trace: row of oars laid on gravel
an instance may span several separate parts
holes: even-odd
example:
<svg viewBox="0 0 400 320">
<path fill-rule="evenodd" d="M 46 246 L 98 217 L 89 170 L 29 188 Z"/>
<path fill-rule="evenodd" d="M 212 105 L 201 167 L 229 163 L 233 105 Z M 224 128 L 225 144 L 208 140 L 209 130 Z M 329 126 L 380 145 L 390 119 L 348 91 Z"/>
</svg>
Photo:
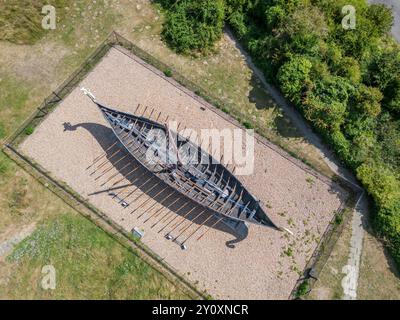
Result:
<svg viewBox="0 0 400 320">
<path fill-rule="evenodd" d="M 154 221 L 150 228 L 154 228 L 158 225 L 161 226 L 157 233 L 166 232 L 165 237 L 179 244 L 185 250 L 187 241 L 198 234 L 197 241 L 203 237 L 224 218 L 217 218 L 205 209 L 184 198 L 181 194 L 161 181 L 140 164 L 123 148 L 117 139 L 100 155 L 95 157 L 91 165 L 86 168 L 90 175 L 106 190 L 97 193 L 107 192 L 125 208 L 135 203 L 136 207 L 129 214 L 138 213 L 137 219 L 143 218 L 143 223 Z M 173 206 L 183 199 L 183 204 L 173 211 Z M 153 196 L 148 195 L 153 191 L 162 186 Z M 137 113 L 141 107 L 140 103 L 133 113 Z M 142 112 L 141 117 L 145 116 L 148 106 Z M 154 110 L 153 108 L 147 118 L 151 119 Z M 132 131 L 127 133 L 121 138 L 124 139 L 130 135 Z M 185 192 L 189 195 L 195 186 Z M 161 111 L 155 120 L 158 121 L 161 116 Z M 131 141 L 126 147 L 130 147 L 135 141 Z M 138 150 L 143 145 L 140 145 L 133 150 Z M 205 231 L 201 232 L 202 227 L 206 227 Z M 167 116 L 163 122 L 169 121 Z M 178 122 L 178 129 L 182 126 Z M 204 225 L 209 222 L 208 228 Z M 197 208 L 199 212 L 195 214 Z M 161 199 L 156 201 L 157 197 Z"/>
</svg>

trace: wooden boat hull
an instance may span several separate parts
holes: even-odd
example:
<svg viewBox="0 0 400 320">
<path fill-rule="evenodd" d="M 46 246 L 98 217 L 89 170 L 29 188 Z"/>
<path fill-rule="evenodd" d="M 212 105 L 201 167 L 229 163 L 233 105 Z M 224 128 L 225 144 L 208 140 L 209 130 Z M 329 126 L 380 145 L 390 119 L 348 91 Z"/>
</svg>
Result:
<svg viewBox="0 0 400 320">
<path fill-rule="evenodd" d="M 211 211 L 215 215 L 239 221 L 252 223 L 280 230 L 280 228 L 274 224 L 261 207 L 260 204 L 230 171 L 206 152 L 189 140 L 169 130 L 167 126 L 148 119 L 112 109 L 92 99 L 94 101 L 116 136 L 125 149 L 142 165 L 153 174 L 186 197 Z M 186 146 L 193 153 L 191 160 L 182 161 L 177 151 Z M 171 147 L 170 140 L 165 138 L 173 135 L 176 142 L 175 148 Z M 168 143 L 163 143 L 163 139 Z"/>
</svg>

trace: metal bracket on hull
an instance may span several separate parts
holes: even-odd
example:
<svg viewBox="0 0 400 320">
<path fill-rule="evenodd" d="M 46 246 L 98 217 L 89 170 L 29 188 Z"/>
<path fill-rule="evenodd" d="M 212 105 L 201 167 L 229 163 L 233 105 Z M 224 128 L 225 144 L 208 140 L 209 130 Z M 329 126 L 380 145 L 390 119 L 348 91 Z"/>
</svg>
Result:
<svg viewBox="0 0 400 320">
<path fill-rule="evenodd" d="M 228 218 L 223 217 L 221 221 L 221 219 L 217 217 L 218 221 L 220 221 L 223 223 L 233 231 L 240 237 L 246 238 L 248 231 L 248 226 L 246 222 L 240 220 L 236 220 Z M 168 240 L 172 240 L 172 241 L 180 246 L 182 250 L 186 250 L 188 248 L 186 244 L 186 239 L 182 241 L 178 240 L 179 236 L 178 237 L 174 237 L 171 233 L 167 233 L 164 237 Z"/>
<path fill-rule="evenodd" d="M 108 194 L 115 200 L 124 208 L 127 208 L 129 205 L 129 203 L 128 203 L 121 198 L 116 194 L 113 192 L 109 192 Z"/>
</svg>

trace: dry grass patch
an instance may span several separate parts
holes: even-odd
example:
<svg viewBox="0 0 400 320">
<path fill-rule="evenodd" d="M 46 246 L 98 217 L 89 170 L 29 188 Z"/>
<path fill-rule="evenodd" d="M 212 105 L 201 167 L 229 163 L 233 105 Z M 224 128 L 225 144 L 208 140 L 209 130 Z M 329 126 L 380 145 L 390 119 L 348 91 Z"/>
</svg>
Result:
<svg viewBox="0 0 400 320">
<path fill-rule="evenodd" d="M 396 268 L 393 260 L 382 244 L 372 235 L 367 231 L 364 236 L 364 240 L 363 251 L 361 259 L 360 274 L 358 292 L 359 299 L 379 299 L 400 300 L 400 276 L 399 272 Z"/>
<path fill-rule="evenodd" d="M 160 274 L 127 249 L 123 248 L 105 233 L 87 220 L 75 214 L 61 214 L 49 220 L 38 228 L 33 234 L 21 242 L 8 257 L 5 262 L 0 262 L 0 270 L 9 277 L 0 282 L 0 298 L 15 299 L 175 299 L 189 298 Z M 44 265 L 53 265 L 56 271 L 56 290 L 44 290 L 41 286 L 42 275 L 41 270 Z"/>
<path fill-rule="evenodd" d="M 348 259 L 351 234 L 351 218 L 343 228 L 343 231 L 326 263 L 320 274 L 318 281 L 316 281 L 309 296 L 307 296 L 308 299 L 325 300 L 342 299 L 343 293 L 341 282 L 345 275 L 342 273 L 342 269 L 347 263 Z"/>
</svg>

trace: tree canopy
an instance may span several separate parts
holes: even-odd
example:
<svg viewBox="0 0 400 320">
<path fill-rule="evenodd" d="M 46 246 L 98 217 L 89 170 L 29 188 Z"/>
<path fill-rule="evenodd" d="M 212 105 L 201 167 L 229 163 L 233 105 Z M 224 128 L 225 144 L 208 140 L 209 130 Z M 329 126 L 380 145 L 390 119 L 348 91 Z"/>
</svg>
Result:
<svg viewBox="0 0 400 320">
<path fill-rule="evenodd" d="M 173 1 L 164 0 L 167 14 L 163 35 L 168 44 L 178 52 L 189 53 L 194 50 L 208 50 L 221 36 L 224 23 L 229 24 L 268 79 L 279 87 L 283 93 L 335 150 L 340 157 L 355 173 L 375 202 L 375 227 L 387 240 L 394 256 L 400 266 L 400 47 L 388 33 L 393 25 L 393 15 L 388 7 L 378 4 L 368 4 L 366 0 L 229 0 L 222 1 L 192 0 Z M 355 8 L 355 28 L 343 28 L 342 20 L 349 11 L 343 10 L 348 4 Z"/>
</svg>

